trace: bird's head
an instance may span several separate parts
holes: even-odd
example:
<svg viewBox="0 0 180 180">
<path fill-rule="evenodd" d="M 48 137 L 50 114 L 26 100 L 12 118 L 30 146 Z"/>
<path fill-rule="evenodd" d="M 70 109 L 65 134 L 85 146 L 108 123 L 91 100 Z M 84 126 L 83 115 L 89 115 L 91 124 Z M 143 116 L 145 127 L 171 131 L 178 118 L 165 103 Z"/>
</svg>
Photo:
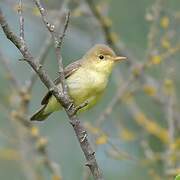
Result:
<svg viewBox="0 0 180 180">
<path fill-rule="evenodd" d="M 90 69 L 91 68 L 92 68 L 99 72 L 104 72 L 106 73 L 111 72 L 114 65 L 115 64 L 118 62 L 122 62 L 120 61 L 125 60 L 128 58 L 121 56 L 117 56 L 113 50 L 109 47 L 105 45 L 101 44 L 98 44 L 93 47 L 85 54 L 83 58 L 85 61 L 85 63 L 88 63 Z"/>
</svg>

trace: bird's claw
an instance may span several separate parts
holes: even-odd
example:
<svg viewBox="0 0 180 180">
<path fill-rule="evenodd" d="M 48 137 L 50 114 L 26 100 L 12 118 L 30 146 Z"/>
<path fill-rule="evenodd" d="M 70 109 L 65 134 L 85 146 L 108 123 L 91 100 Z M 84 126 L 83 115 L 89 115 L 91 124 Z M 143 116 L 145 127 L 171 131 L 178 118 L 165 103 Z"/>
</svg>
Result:
<svg viewBox="0 0 180 180">
<path fill-rule="evenodd" d="M 89 102 L 88 101 L 87 99 L 86 101 L 75 108 L 75 113 L 76 113 L 81 109 L 87 106 Z"/>
</svg>

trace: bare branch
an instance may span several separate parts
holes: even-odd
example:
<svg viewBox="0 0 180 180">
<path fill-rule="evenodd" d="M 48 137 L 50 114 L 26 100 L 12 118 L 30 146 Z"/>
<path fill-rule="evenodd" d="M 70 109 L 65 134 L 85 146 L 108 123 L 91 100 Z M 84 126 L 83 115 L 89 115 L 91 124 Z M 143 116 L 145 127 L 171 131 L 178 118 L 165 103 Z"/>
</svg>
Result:
<svg viewBox="0 0 180 180">
<path fill-rule="evenodd" d="M 70 18 L 70 11 L 69 11 L 66 16 L 64 27 L 62 34 L 59 39 L 59 47 L 61 50 L 61 48 L 63 41 L 64 38 L 67 30 Z"/>
<path fill-rule="evenodd" d="M 149 59 L 149 57 L 151 54 L 156 44 L 157 35 L 158 31 L 158 25 L 159 21 L 162 8 L 163 0 L 156 0 L 152 7 L 153 21 L 148 34 L 148 44 L 145 60 Z"/>
<path fill-rule="evenodd" d="M 60 39 L 59 38 L 57 32 L 56 34 L 55 26 L 56 25 L 49 23 L 46 10 L 43 7 L 40 1 L 41 0 L 33 0 L 35 3 L 40 12 L 42 19 L 45 25 L 51 34 L 51 35 L 53 39 L 56 55 L 56 57 L 58 65 L 60 78 L 63 90 L 63 93 L 67 95 L 65 96 L 68 96 L 67 90 L 67 86 L 65 82 L 64 70 L 62 61 L 61 50 L 61 46 L 63 39 L 63 38 L 65 35 L 66 30 L 68 26 L 69 18 L 69 14 L 68 12 L 66 23 L 64 27 L 64 31 Z"/>
<path fill-rule="evenodd" d="M 68 95 L 67 90 L 68 92 L 67 85 L 65 82 L 64 68 L 63 66 L 61 52 L 61 48 L 63 40 L 65 36 L 66 31 L 68 26 L 70 16 L 70 12 L 67 13 L 67 14 L 65 23 L 63 32 L 58 41 L 59 42 L 56 42 L 55 38 L 54 41 L 54 45 L 55 47 L 57 60 L 59 72 L 61 82 L 63 90 L 63 92 L 67 97 Z M 57 44 L 55 43 L 59 43 Z"/>
<path fill-rule="evenodd" d="M 22 12 L 23 14 L 23 9 L 22 0 L 19 0 L 19 5 L 18 9 L 19 17 L 20 31 L 20 37 L 24 42 L 24 18 Z"/>
</svg>

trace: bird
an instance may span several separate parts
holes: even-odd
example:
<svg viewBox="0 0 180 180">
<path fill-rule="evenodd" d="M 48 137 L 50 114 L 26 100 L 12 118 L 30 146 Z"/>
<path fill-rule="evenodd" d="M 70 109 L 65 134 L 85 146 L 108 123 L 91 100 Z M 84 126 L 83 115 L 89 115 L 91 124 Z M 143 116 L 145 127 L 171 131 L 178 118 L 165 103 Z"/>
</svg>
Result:
<svg viewBox="0 0 180 180">
<path fill-rule="evenodd" d="M 78 113 L 85 111 L 93 107 L 99 101 L 103 94 L 107 86 L 109 79 L 109 77 L 112 72 L 114 65 L 121 61 L 128 59 L 124 56 L 117 56 L 111 48 L 104 44 L 96 44 L 89 50 L 85 54 L 80 60 L 75 61 L 64 68 L 65 81 L 67 85 L 68 89 L 68 93 L 73 101 L 75 106 L 79 106 L 86 102 L 88 104 L 78 111 Z M 42 107 L 29 119 L 32 121 L 42 121 L 46 119 L 49 115 L 56 111 L 63 109 L 60 103 L 56 99 L 54 95 L 49 91 L 44 97 L 41 102 Z M 53 81 L 60 91 L 62 91 L 62 86 L 60 82 L 60 76 Z"/>
</svg>

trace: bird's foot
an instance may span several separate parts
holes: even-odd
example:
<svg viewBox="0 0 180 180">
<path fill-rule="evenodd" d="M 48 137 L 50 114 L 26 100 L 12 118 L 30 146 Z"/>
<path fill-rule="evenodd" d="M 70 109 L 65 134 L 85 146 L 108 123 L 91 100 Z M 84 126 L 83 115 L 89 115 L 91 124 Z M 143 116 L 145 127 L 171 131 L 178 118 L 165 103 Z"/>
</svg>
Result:
<svg viewBox="0 0 180 180">
<path fill-rule="evenodd" d="M 86 101 L 81 104 L 80 105 L 76 107 L 74 112 L 76 113 L 81 109 L 87 106 L 89 102 L 88 101 L 87 99 Z"/>
</svg>

